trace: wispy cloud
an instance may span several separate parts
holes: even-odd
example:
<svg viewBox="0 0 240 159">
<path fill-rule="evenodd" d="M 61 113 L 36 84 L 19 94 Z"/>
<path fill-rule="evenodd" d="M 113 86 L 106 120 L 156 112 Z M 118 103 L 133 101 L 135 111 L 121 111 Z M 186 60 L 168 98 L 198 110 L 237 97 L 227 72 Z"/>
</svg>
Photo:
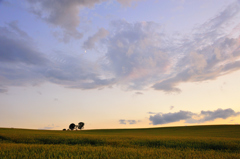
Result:
<svg viewBox="0 0 240 159">
<path fill-rule="evenodd" d="M 57 27 L 55 28 L 60 27 L 62 30 L 62 32 L 59 36 L 59 32 L 54 34 L 62 41 L 66 43 L 73 38 L 75 39 L 79 39 L 83 37 L 83 33 L 80 31 L 78 29 L 82 17 L 79 17 L 80 10 L 86 8 L 92 8 L 97 4 L 104 2 L 109 0 L 75 0 L 71 1 L 61 0 L 27 0 L 30 5 L 29 11 L 33 13 L 39 18 L 51 25 Z M 132 2 L 137 1 L 141 1 L 139 0 L 116 0 L 124 6 L 131 6 Z"/>
<path fill-rule="evenodd" d="M 13 22 L 0 27 L 0 68 L 1 86 L 6 90 L 8 86 L 33 85 L 48 81 L 54 83 L 65 86 L 70 88 L 89 89 L 97 88 L 113 84 L 115 79 L 105 79 L 100 75 L 101 70 L 100 66 L 96 63 L 90 62 L 78 56 L 72 55 L 67 54 L 59 52 L 48 55 L 35 50 L 34 45 L 31 38 L 24 32 L 18 27 L 17 23 Z"/>
<path fill-rule="evenodd" d="M 131 125 L 133 124 L 137 124 L 137 123 L 142 121 L 138 120 L 130 120 L 120 119 L 119 122 L 119 124 L 123 124 L 126 125 L 127 123 Z"/>
<path fill-rule="evenodd" d="M 109 34 L 106 38 L 108 42 L 105 43 L 107 49 L 106 60 L 108 65 L 103 68 L 107 68 L 117 80 L 118 84 L 124 85 L 129 89 L 141 89 L 151 85 L 153 89 L 168 92 L 182 92 L 177 86 L 181 83 L 188 82 L 198 82 L 215 79 L 222 75 L 230 73 L 239 69 L 240 64 L 237 60 L 240 56 L 239 40 L 240 32 L 233 33 L 233 30 L 240 24 L 240 20 L 235 19 L 239 16 L 240 10 L 240 6 L 239 2 L 236 2 L 229 6 L 215 17 L 211 19 L 207 22 L 201 25 L 190 34 L 178 37 L 178 38 L 167 36 L 162 30 L 162 26 L 153 22 L 129 23 L 123 20 L 111 22 L 114 32 Z"/>
<path fill-rule="evenodd" d="M 161 26 L 153 22 L 144 22 L 132 24 L 122 20 L 120 21 L 114 21 L 112 24 L 113 28 L 115 28 L 115 32 L 109 36 L 107 46 L 106 60 L 108 65 L 106 66 L 111 73 L 118 79 L 117 83 L 124 85 L 131 89 L 140 89 L 152 82 L 157 80 L 164 72 L 168 71 L 169 63 L 168 52 L 164 52 L 159 46 L 159 44 L 163 35 L 157 31 Z"/>
<path fill-rule="evenodd" d="M 38 65 L 47 64 L 48 60 L 47 59 L 44 55 L 37 51 L 35 49 L 31 44 L 31 40 L 28 36 L 26 32 L 22 31 L 18 26 L 17 21 L 7 23 L 5 27 L 0 27 L 0 62 L 3 63 L 21 63 L 34 65 Z"/>
<path fill-rule="evenodd" d="M 240 2 L 237 1 L 215 16 L 207 22 L 199 26 L 188 35 L 184 35 L 177 38 L 167 35 L 164 31 L 163 25 L 158 24 L 154 22 L 139 22 L 131 23 L 124 20 L 120 20 L 112 21 L 108 30 L 101 28 L 93 35 L 88 38 L 83 45 L 85 49 L 93 49 L 96 45 L 104 47 L 106 51 L 104 55 L 95 61 L 88 61 L 81 56 L 70 54 L 66 52 L 43 53 L 34 47 L 33 40 L 23 31 L 18 27 L 17 22 L 12 22 L 0 27 L 0 65 L 1 83 L 2 87 L 6 88 L 13 85 L 25 85 L 32 81 L 36 83 L 47 82 L 55 83 L 69 88 L 88 89 L 96 89 L 116 85 L 120 85 L 129 90 L 142 90 L 149 87 L 158 90 L 166 92 L 181 92 L 177 85 L 186 82 L 198 82 L 215 79 L 223 75 L 228 74 L 240 69 L 240 33 L 237 28 L 240 24 L 240 20 L 236 18 L 240 13 Z M 94 7 L 96 4 L 104 2 L 100 0 L 88 1 L 49 1 L 27 0 L 31 5 L 31 10 L 42 19 L 50 24 L 61 27 L 66 32 L 75 36 L 82 34 L 76 29 L 80 22 L 78 14 L 81 7 Z M 124 4 L 130 2 L 122 1 L 118 1 Z"/>
<path fill-rule="evenodd" d="M 159 113 L 153 112 L 146 112 L 149 114 L 154 114 L 154 115 Z"/>
<path fill-rule="evenodd" d="M 240 56 L 240 52 L 239 43 L 240 36 L 239 32 L 233 32 L 240 23 L 237 17 L 239 16 L 240 10 L 240 2 L 236 1 L 235 3 L 229 6 L 214 18 L 205 23 L 197 28 L 191 36 L 183 41 L 179 46 L 178 50 L 181 50 L 182 58 L 179 59 L 175 66 L 177 70 L 176 72 L 172 72 L 170 77 L 161 80 L 157 83 L 153 85 L 153 89 L 160 90 L 167 92 L 180 92 L 181 90 L 177 87 L 180 83 L 187 82 L 198 82 L 215 79 L 220 76 L 230 73 L 234 71 L 239 70 L 240 66 L 238 60 Z M 227 32 L 226 30 L 232 30 Z"/>
<path fill-rule="evenodd" d="M 35 84 L 39 82 L 44 80 L 43 72 L 50 66 L 50 62 L 46 55 L 40 52 L 35 50 L 35 46 L 32 42 L 32 39 L 23 31 L 19 28 L 16 22 L 12 22 L 14 23 L 9 23 L 4 26 L 0 26 L 0 71 L 1 85 L 5 90 L 9 86 L 23 85 L 28 84 Z"/>
<path fill-rule="evenodd" d="M 95 43 L 102 39 L 106 37 L 109 33 L 106 29 L 102 28 L 100 28 L 97 33 L 96 33 L 92 36 L 87 39 L 88 40 L 84 42 L 83 47 L 85 49 L 93 49 L 95 47 Z"/>
<path fill-rule="evenodd" d="M 67 42 L 72 38 L 73 38 L 77 39 L 82 38 L 83 35 L 77 29 L 80 23 L 79 13 L 81 8 L 88 7 L 94 7 L 94 5 L 103 1 L 104 0 L 94 0 L 88 1 L 76 0 L 72 1 L 60 0 L 26 0 L 29 2 L 30 6 L 29 10 L 43 20 L 48 23 L 56 27 L 61 27 L 63 31 L 63 34 L 61 38 L 62 41 Z"/>
<path fill-rule="evenodd" d="M 56 128 L 60 127 L 58 126 L 56 126 L 53 124 L 46 126 L 42 128 L 38 128 L 41 130 L 50 130 Z"/>
</svg>

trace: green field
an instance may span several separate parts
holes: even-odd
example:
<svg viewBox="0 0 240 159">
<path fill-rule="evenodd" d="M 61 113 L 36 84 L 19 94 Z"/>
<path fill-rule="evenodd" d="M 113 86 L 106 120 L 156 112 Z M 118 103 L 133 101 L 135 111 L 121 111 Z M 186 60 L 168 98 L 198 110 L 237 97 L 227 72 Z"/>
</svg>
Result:
<svg viewBox="0 0 240 159">
<path fill-rule="evenodd" d="M 143 129 L 119 129 L 70 131 L 35 130 L 0 128 L 0 158 L 52 158 L 114 158 L 180 158 L 240 158 L 240 125 L 220 125 L 216 126 L 199 126 L 177 127 Z"/>
</svg>

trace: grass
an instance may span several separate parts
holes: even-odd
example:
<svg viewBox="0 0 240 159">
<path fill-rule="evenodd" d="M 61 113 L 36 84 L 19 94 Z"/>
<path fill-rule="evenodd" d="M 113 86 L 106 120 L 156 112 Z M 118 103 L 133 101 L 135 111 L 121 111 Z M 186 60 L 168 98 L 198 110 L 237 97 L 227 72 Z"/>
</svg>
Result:
<svg viewBox="0 0 240 159">
<path fill-rule="evenodd" d="M 219 125 L 217 126 L 202 126 L 180 127 L 157 128 L 145 129 L 120 129 L 98 130 L 68 131 L 33 130 L 19 129 L 12 129 L 0 128 L 0 158 L 83 158 L 240 158 L 240 125 Z"/>
</svg>

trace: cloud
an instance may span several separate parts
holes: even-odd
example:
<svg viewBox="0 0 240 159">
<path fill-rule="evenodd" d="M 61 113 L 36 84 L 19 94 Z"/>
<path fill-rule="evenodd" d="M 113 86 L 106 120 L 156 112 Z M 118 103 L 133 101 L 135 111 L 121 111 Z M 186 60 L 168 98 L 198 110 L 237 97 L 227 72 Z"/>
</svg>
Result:
<svg viewBox="0 0 240 159">
<path fill-rule="evenodd" d="M 0 74 L 1 84 L 5 91 L 8 86 L 13 86 L 34 85 L 40 81 L 44 81 L 44 73 L 47 68 L 50 64 L 50 62 L 44 54 L 40 52 L 35 50 L 35 46 L 33 43 L 31 38 L 23 31 L 18 27 L 17 22 L 12 22 L 0 27 Z"/>
<path fill-rule="evenodd" d="M 138 122 L 142 122 L 140 120 L 136 121 L 138 120 L 129 120 L 121 119 L 120 121 L 119 119 L 119 124 L 123 124 L 126 125 L 127 123 L 131 125 L 133 124 L 137 124 Z"/>
<path fill-rule="evenodd" d="M 170 123 L 175 122 L 177 122 L 181 120 L 185 120 L 185 123 L 203 123 L 207 121 L 213 121 L 218 118 L 223 119 L 240 115 L 240 112 L 236 112 L 230 108 L 226 109 L 218 109 L 214 111 L 201 111 L 200 115 L 189 111 L 181 111 L 174 113 L 167 113 L 165 114 L 161 113 L 155 114 L 150 116 L 149 119 L 152 123 L 154 125 L 158 125 Z M 194 119 L 194 117 L 200 118 L 198 119 Z"/>
<path fill-rule="evenodd" d="M 126 124 L 126 120 L 122 119 L 118 121 L 120 122 L 118 123 L 122 124 Z"/>
<path fill-rule="evenodd" d="M 63 35 L 62 39 L 64 42 L 68 42 L 71 38 L 80 39 L 83 35 L 77 29 L 78 25 L 80 24 L 80 20 L 79 13 L 81 8 L 87 7 L 89 8 L 94 7 L 95 4 L 102 2 L 106 0 L 89 0 L 91 1 L 85 0 L 74 0 L 70 1 L 66 0 L 26 0 L 29 2 L 30 6 L 30 11 L 46 22 L 52 25 L 57 27 L 61 27 L 63 30 Z"/>
<path fill-rule="evenodd" d="M 0 0 L 0 4 L 3 5 L 9 5 L 11 3 L 6 1 L 7 0 Z"/>
<path fill-rule="evenodd" d="M 106 79 L 102 74 L 100 74 L 101 70 L 101 66 L 97 63 L 93 63 L 82 58 L 83 57 L 66 55 L 66 54 L 57 53 L 57 54 L 53 56 L 58 58 L 60 61 L 57 60 L 52 62 L 54 65 L 47 70 L 44 74 L 48 81 L 71 88 L 84 89 L 91 89 L 100 88 L 114 84 L 115 80 L 114 78 L 110 78 Z M 64 62 L 59 62 L 62 61 Z"/>
<path fill-rule="evenodd" d="M 146 112 L 149 114 L 154 114 L 154 115 L 159 113 L 153 112 Z"/>
<path fill-rule="evenodd" d="M 16 62 L 21 63 L 34 65 L 38 65 L 47 64 L 48 61 L 46 57 L 42 54 L 38 52 L 33 48 L 27 33 L 26 33 L 20 29 L 19 29 L 16 21 L 13 22 L 9 23 L 8 23 L 6 27 L 1 27 L 0 25 L 0 62 L 3 63 L 7 63 L 5 62 L 11 63 L 11 62 L 15 63 Z M 28 44 L 25 43 L 27 42 Z"/>
<path fill-rule="evenodd" d="M 136 95 L 143 95 L 143 93 L 141 92 L 135 92 Z"/>
<path fill-rule="evenodd" d="M 42 128 L 38 128 L 41 130 L 49 130 L 60 126 L 56 126 L 53 124 L 51 124 Z"/>
<path fill-rule="evenodd" d="M 7 91 L 7 89 L 1 88 L 0 89 L 0 93 L 6 93 Z"/>
<path fill-rule="evenodd" d="M 19 34 L 19 36 L 27 38 L 29 38 L 28 34 L 20 29 L 18 26 L 18 21 L 12 21 L 6 24 L 10 27 L 8 28 L 10 28 Z"/>
<path fill-rule="evenodd" d="M 83 47 L 85 49 L 91 49 L 95 47 L 95 43 L 97 42 L 103 38 L 105 38 L 109 33 L 106 29 L 102 28 L 100 28 L 97 33 L 87 39 L 88 40 L 84 42 Z"/>
<path fill-rule="evenodd" d="M 194 114 L 194 113 L 187 111 L 178 111 L 180 112 L 172 113 L 162 114 L 158 114 L 151 116 L 150 116 L 149 120 L 151 121 L 153 125 L 165 124 L 173 122 L 176 122 L 181 120 L 185 120 L 191 118 Z"/>
<path fill-rule="evenodd" d="M 77 29 L 81 21 L 81 17 L 79 16 L 80 10 L 87 7 L 87 8 L 91 8 L 93 7 L 97 4 L 107 1 L 108 0 L 70 0 L 72 1 L 64 0 L 27 0 L 31 7 L 28 9 L 38 17 L 49 24 L 53 25 L 53 26 L 62 28 L 63 35 L 56 32 L 55 33 L 54 35 L 56 36 L 62 41 L 66 43 L 72 38 L 79 39 L 83 37 L 83 34 L 78 31 Z M 125 6 L 129 6 L 135 1 L 140 1 L 138 0 L 116 0 L 120 3 Z M 90 44 L 91 46 L 91 41 Z"/>
<path fill-rule="evenodd" d="M 35 50 L 34 45 L 31 38 L 24 32 L 18 27 L 17 23 L 9 23 L 4 26 L 0 26 L 0 71 L 1 87 L 7 88 L 9 86 L 15 86 L 34 85 L 39 84 L 43 82 L 50 82 L 58 84 L 69 88 L 90 89 L 99 88 L 111 85 L 115 82 L 114 78 L 110 78 L 106 79 L 102 73 L 101 75 L 101 68 L 99 64 L 95 62 L 91 62 L 84 59 L 80 56 L 76 55 L 71 55 L 66 53 L 58 52 L 52 53 L 47 56 L 45 54 Z"/>
<path fill-rule="evenodd" d="M 5 0 L 0 0 L 0 4 L 2 5 L 6 5 L 7 6 L 11 5 L 11 2 L 9 2 Z"/>
<path fill-rule="evenodd" d="M 175 106 L 170 106 L 170 110 L 172 110 L 174 107 Z"/>
<path fill-rule="evenodd" d="M 50 130 L 54 128 L 55 127 L 50 127 L 46 126 L 48 127 L 38 128 L 41 130 Z"/>
<path fill-rule="evenodd" d="M 233 58 L 238 59 L 240 54 L 239 45 L 237 44 L 240 38 L 240 36 L 238 39 L 234 39 L 224 38 L 218 40 L 214 45 L 206 47 L 198 52 L 205 52 L 207 57 L 208 55 L 209 57 L 210 58 L 204 60 L 204 59 L 201 61 L 207 61 L 200 64 L 195 63 L 194 65 L 187 65 L 188 61 L 193 57 L 189 56 L 184 59 L 184 62 L 180 61 L 179 65 L 185 65 L 187 68 L 177 73 L 172 75 L 173 77 L 168 78 L 161 81 L 161 82 L 157 83 L 152 86 L 155 90 L 161 90 L 167 92 L 181 92 L 181 90 L 176 86 L 180 84 L 180 83 L 187 82 L 199 82 L 209 80 L 213 80 L 220 76 L 228 74 L 240 69 L 239 61 L 234 61 Z M 214 52 L 212 50 L 218 46 L 221 46 L 222 51 L 223 55 L 221 55 L 226 57 L 221 60 L 217 59 Z M 231 43 L 228 42 L 231 41 Z M 200 57 L 203 58 L 203 56 Z M 200 55 L 195 55 L 198 56 Z"/>
<path fill-rule="evenodd" d="M 163 35 L 157 31 L 161 26 L 153 22 L 149 22 L 129 23 L 123 20 L 111 22 L 115 32 L 108 36 L 107 49 L 106 57 L 107 63 L 106 70 L 110 71 L 118 80 L 118 84 L 124 85 L 130 89 L 140 89 L 156 80 L 160 74 L 161 76 L 166 70 L 167 72 L 169 64 L 168 53 L 163 51 L 159 46 L 159 43 Z"/>
<path fill-rule="evenodd" d="M 132 125 L 132 124 L 136 124 L 138 122 L 135 120 L 128 120 L 128 123 Z"/>
<path fill-rule="evenodd" d="M 182 39 L 182 42 L 177 50 L 181 50 L 182 54 L 178 61 L 173 68 L 177 71 L 171 72 L 169 77 L 161 79 L 158 83 L 153 84 L 152 88 L 166 92 L 182 92 L 177 86 L 181 83 L 186 82 L 199 82 L 209 80 L 214 80 L 220 76 L 228 74 L 240 69 L 239 68 L 240 49 L 239 45 L 240 35 L 239 31 L 235 31 L 238 26 L 240 22 L 237 17 L 239 16 L 240 10 L 240 5 L 239 0 L 229 6 L 218 15 L 214 18 L 205 23 L 197 28 L 191 36 L 187 39 Z"/>
<path fill-rule="evenodd" d="M 45 55 L 41 54 L 33 49 L 32 47 L 31 49 L 31 45 L 28 45 L 24 42 L 8 38 L 0 35 L 0 62 L 4 63 L 5 62 L 16 62 L 34 65 L 41 65 L 48 62 L 48 60 L 43 56 Z M 1 27 L 0 29 L 1 31 Z"/>
<path fill-rule="evenodd" d="M 231 73 L 240 69 L 240 62 L 236 60 L 240 59 L 240 33 L 234 31 L 240 23 L 240 20 L 236 17 L 240 15 L 240 4 L 237 2 L 228 7 L 215 17 L 193 30 L 191 34 L 179 36 L 178 37 L 166 35 L 163 31 L 163 27 L 157 23 L 151 22 L 145 22 L 129 23 L 123 20 L 112 22 L 112 28 L 105 44 L 107 48 L 105 70 L 110 72 L 116 80 L 116 84 L 125 86 L 126 90 L 140 90 L 150 86 L 154 89 L 163 91 L 167 93 L 175 92 L 180 94 L 181 90 L 178 87 L 179 84 L 187 82 L 199 82 L 209 80 L 213 80 L 223 75 Z"/>
<path fill-rule="evenodd" d="M 230 108 L 228 109 L 224 109 L 226 110 L 220 109 L 218 109 L 214 111 L 201 111 L 201 114 L 200 115 L 204 116 L 203 118 L 198 121 L 199 122 L 212 121 L 218 118 L 226 119 L 226 118 L 240 115 L 240 112 L 236 112 Z"/>
<path fill-rule="evenodd" d="M 134 2 L 142 1 L 140 0 L 117 0 L 118 2 L 124 6 L 132 6 L 130 5 Z"/>
<path fill-rule="evenodd" d="M 95 61 L 88 61 L 81 56 L 58 51 L 51 53 L 43 53 L 37 49 L 28 34 L 19 28 L 16 21 L 8 23 L 4 27 L 0 25 L 0 71 L 1 87 L 6 88 L 9 86 L 36 84 L 44 82 L 50 82 L 58 84 L 68 88 L 85 89 L 97 89 L 114 85 L 120 85 L 126 90 L 142 90 L 150 87 L 156 90 L 167 92 L 181 92 L 179 84 L 186 82 L 199 82 L 209 80 L 214 80 L 220 76 L 228 74 L 240 69 L 240 33 L 237 27 L 240 23 L 240 19 L 236 19 L 240 12 L 240 5 L 238 0 L 215 17 L 198 27 L 189 34 L 176 37 L 167 35 L 164 31 L 164 27 L 154 22 L 142 22 L 130 23 L 124 20 L 119 20 L 111 22 L 109 29 L 100 28 L 96 33 L 88 38 L 83 45 L 87 49 L 91 49 L 95 46 L 101 46 L 106 50 L 106 54 Z M 94 7 L 95 4 L 104 2 L 100 0 L 86 1 L 75 0 L 71 1 L 62 0 L 56 1 L 52 0 L 48 1 L 28 0 L 31 5 L 32 11 L 45 21 L 57 27 L 61 27 L 66 34 L 75 36 L 80 34 L 77 28 L 81 20 L 78 15 L 81 8 L 86 7 Z M 118 1 L 123 4 L 129 2 L 123 1 Z"/>
</svg>

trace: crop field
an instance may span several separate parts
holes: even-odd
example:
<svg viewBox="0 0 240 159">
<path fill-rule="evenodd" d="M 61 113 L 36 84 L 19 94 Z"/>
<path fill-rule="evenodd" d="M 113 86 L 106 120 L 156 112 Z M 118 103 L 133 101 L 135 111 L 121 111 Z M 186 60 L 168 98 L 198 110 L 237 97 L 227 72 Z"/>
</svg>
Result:
<svg viewBox="0 0 240 159">
<path fill-rule="evenodd" d="M 77 158 L 99 158 L 103 159 L 111 158 L 115 159 L 120 158 L 157 158 L 210 158 L 228 158 L 232 159 L 236 158 L 240 158 L 240 125 L 217 125 L 213 126 L 199 126 L 177 127 L 143 129 L 122 129 L 92 130 L 70 131 L 37 130 L 0 128 L 0 159 L 21 158 L 57 158 L 61 159 L 70 158 L 76 159 Z"/>
</svg>

